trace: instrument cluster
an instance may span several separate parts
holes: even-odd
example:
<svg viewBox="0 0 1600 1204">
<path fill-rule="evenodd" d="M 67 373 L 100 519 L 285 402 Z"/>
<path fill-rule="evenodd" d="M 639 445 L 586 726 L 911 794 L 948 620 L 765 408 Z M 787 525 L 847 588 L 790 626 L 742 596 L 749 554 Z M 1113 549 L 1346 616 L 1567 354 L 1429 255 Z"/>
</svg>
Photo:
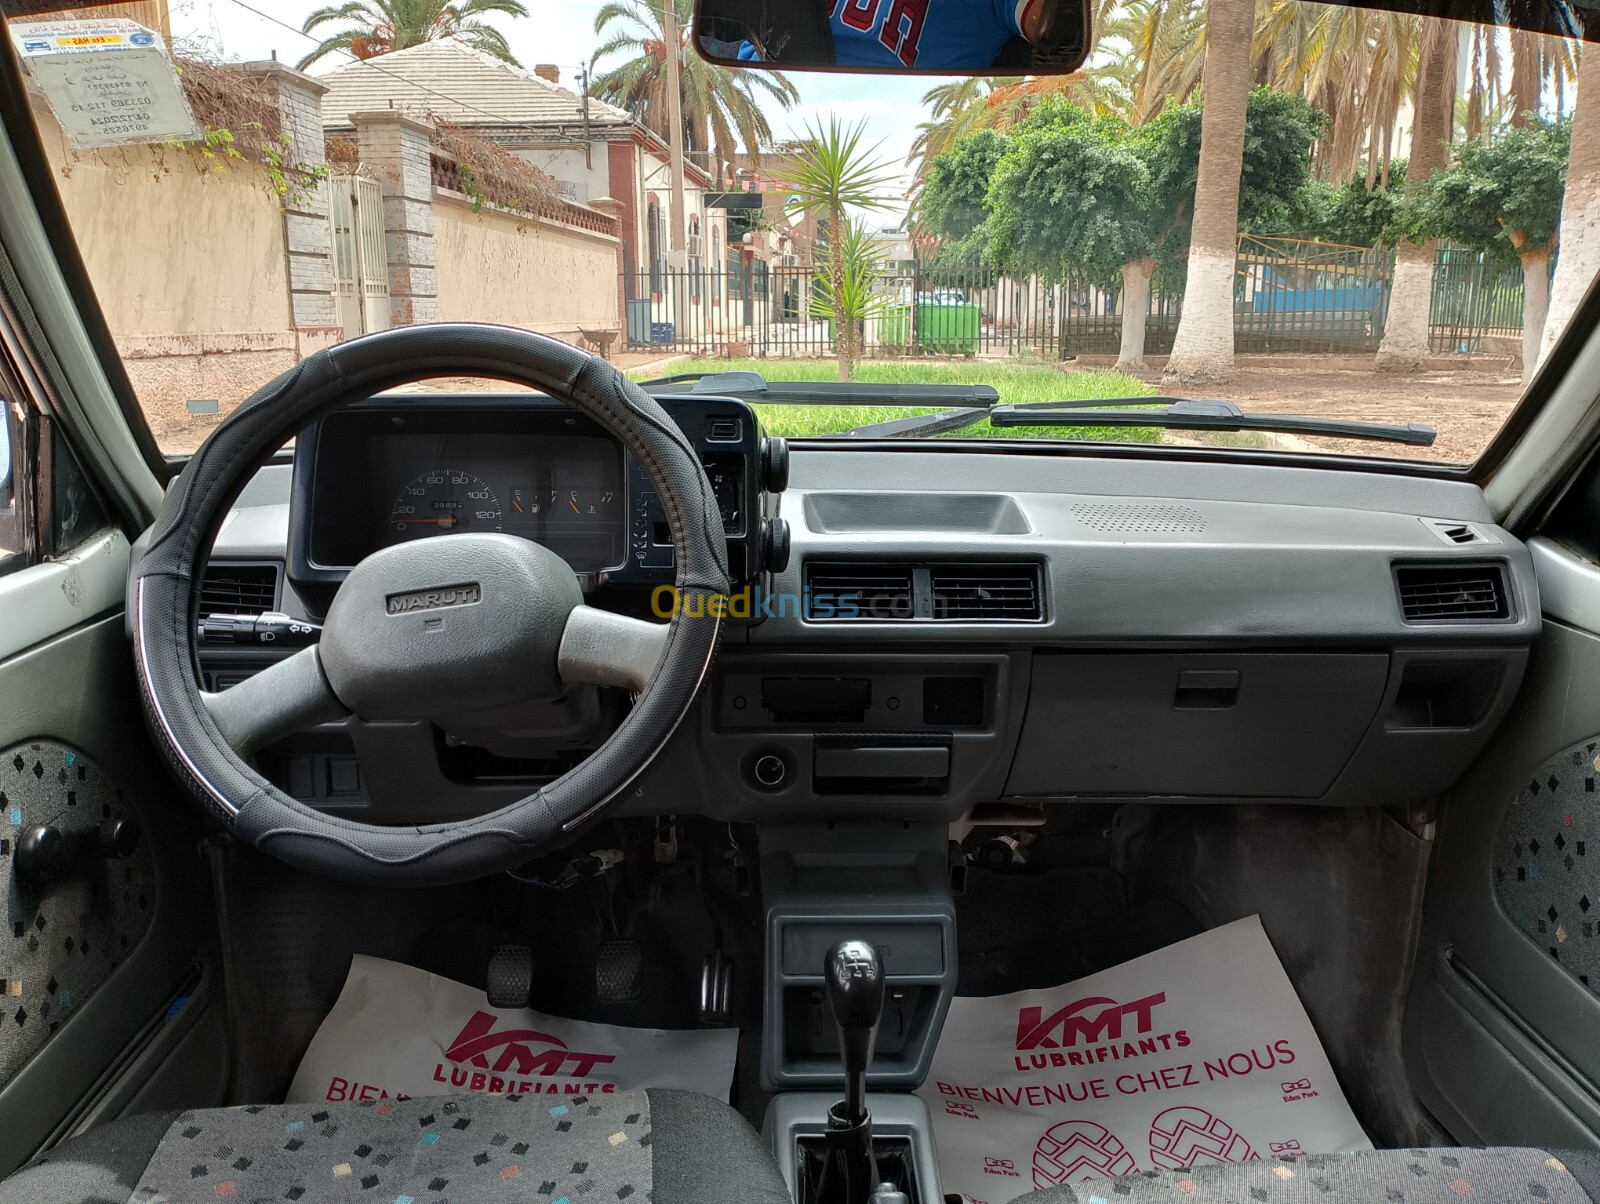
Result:
<svg viewBox="0 0 1600 1204">
<path fill-rule="evenodd" d="M 303 593 L 329 595 L 353 565 L 383 547 L 458 532 L 502 532 L 539 542 L 565 559 L 588 587 L 672 582 L 676 557 L 659 497 L 643 468 L 598 424 L 551 399 L 536 394 L 382 395 L 336 412 L 297 437 L 290 519 L 289 577 Z M 699 396 L 659 399 L 695 446 L 715 491 L 735 581 L 749 582 L 787 553 L 787 532 L 770 498 L 785 484 L 787 454 L 781 440 L 766 438 L 751 407 L 734 399 Z"/>
</svg>

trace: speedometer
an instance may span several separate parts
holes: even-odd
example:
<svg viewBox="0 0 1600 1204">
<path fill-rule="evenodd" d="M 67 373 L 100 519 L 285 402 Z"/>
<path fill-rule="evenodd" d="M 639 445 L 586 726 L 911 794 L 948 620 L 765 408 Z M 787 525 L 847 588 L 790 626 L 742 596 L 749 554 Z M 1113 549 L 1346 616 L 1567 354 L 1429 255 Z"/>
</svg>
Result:
<svg viewBox="0 0 1600 1204">
<path fill-rule="evenodd" d="M 462 531 L 501 531 L 502 513 L 500 502 L 489 485 L 476 475 L 452 469 L 435 469 L 422 474 L 406 484 L 394 501 L 389 516 L 389 528 L 394 538 L 405 539 Z"/>
</svg>

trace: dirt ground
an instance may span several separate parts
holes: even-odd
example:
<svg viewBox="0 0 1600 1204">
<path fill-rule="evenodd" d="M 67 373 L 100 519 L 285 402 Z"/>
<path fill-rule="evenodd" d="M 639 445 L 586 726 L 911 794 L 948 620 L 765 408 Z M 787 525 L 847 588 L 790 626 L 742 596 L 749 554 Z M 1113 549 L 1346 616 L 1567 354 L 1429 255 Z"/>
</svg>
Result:
<svg viewBox="0 0 1600 1204">
<path fill-rule="evenodd" d="M 1259 357 L 1240 358 L 1232 383 L 1192 395 L 1232 401 L 1247 411 L 1268 411 L 1386 423 L 1422 423 L 1434 427 L 1439 436 L 1431 447 L 1369 441 L 1271 434 L 1260 436 L 1260 445 L 1297 450 L 1318 450 L 1452 462 L 1470 462 L 1476 458 L 1503 424 L 1522 392 L 1521 379 L 1480 361 L 1475 367 L 1438 366 L 1421 374 L 1377 374 L 1368 362 L 1335 361 L 1336 367 L 1310 357 L 1295 357 L 1293 363 L 1262 364 Z M 1159 388 L 1159 367 L 1142 377 Z M 1197 437 L 1186 433 L 1177 433 L 1174 442 Z"/>
</svg>

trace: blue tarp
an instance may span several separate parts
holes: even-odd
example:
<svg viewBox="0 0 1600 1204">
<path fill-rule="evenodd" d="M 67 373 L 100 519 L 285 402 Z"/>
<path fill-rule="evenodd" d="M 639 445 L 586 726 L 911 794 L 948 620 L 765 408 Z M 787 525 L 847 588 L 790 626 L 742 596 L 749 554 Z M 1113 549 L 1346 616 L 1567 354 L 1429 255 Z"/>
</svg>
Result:
<svg viewBox="0 0 1600 1204">
<path fill-rule="evenodd" d="M 1258 289 L 1254 296 L 1254 311 L 1259 312 L 1371 312 L 1378 304 L 1382 295 L 1381 287 L 1374 285 L 1360 285 L 1313 289 L 1288 289 L 1268 288 Z"/>
</svg>

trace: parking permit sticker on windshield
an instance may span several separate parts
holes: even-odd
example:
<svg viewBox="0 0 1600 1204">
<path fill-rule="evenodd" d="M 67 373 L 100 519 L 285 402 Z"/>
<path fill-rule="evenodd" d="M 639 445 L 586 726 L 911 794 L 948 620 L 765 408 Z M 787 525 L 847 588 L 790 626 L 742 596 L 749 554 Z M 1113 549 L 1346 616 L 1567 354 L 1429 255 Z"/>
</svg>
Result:
<svg viewBox="0 0 1600 1204">
<path fill-rule="evenodd" d="M 1109 1176 L 1372 1148 L 1348 1106 L 1320 1043 L 1257 917 L 1246 918 L 1059 988 L 953 1001 L 927 1080 L 920 1092 L 932 1112 L 942 1189 L 975 1204 L 998 1204 L 1037 1190 Z"/>
<path fill-rule="evenodd" d="M 201 138 L 201 133 L 160 35 L 127 18 L 12 23 L 10 29 L 13 42 L 69 141 L 80 148 Z"/>
<path fill-rule="evenodd" d="M 490 1007 L 484 991 L 395 962 L 359 955 L 353 961 L 343 992 L 311 1043 L 288 1092 L 286 1102 L 351 1101 L 453 1094 L 531 1094 L 572 1097 L 654 1088 L 683 1088 L 727 1101 L 737 1055 L 738 1029 L 672 1030 L 629 1028 L 557 1018 L 531 1010 L 500 1010 Z"/>
</svg>

